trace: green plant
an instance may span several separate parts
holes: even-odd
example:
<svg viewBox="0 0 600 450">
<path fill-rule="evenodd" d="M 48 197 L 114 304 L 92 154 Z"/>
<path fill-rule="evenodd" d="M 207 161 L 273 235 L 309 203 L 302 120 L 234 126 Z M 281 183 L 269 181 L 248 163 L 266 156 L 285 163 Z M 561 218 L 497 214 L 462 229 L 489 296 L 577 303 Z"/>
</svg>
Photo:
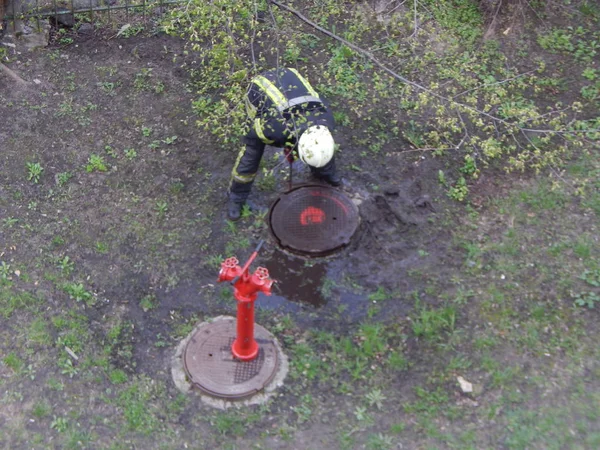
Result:
<svg viewBox="0 0 600 450">
<path fill-rule="evenodd" d="M 118 37 L 121 36 L 124 38 L 129 38 L 135 36 L 139 34 L 144 31 L 144 26 L 140 24 L 132 25 L 128 23 L 128 24 L 123 25 L 119 31 L 116 36 Z"/>
<path fill-rule="evenodd" d="M 450 187 L 448 191 L 448 196 L 453 199 L 459 201 L 464 201 L 467 197 L 469 190 L 465 178 L 461 176 L 457 181 L 454 186 Z"/>
<path fill-rule="evenodd" d="M 57 176 L 56 180 L 58 185 L 61 186 L 65 185 L 71 179 L 73 175 L 69 172 L 62 172 L 57 174 Z"/>
<path fill-rule="evenodd" d="M 51 406 L 47 400 L 43 399 L 43 400 L 36 402 L 31 412 L 34 417 L 38 419 L 41 419 L 45 417 L 50 414 L 52 410 Z"/>
<path fill-rule="evenodd" d="M 64 417 L 54 417 L 53 421 L 51 423 L 49 428 L 54 429 L 60 433 L 66 432 L 70 425 L 68 419 Z"/>
<path fill-rule="evenodd" d="M 369 450 L 389 450 L 393 449 L 396 443 L 392 436 L 385 435 L 381 433 L 375 434 L 370 434 L 367 440 L 366 448 Z"/>
<path fill-rule="evenodd" d="M 378 410 L 382 410 L 383 408 L 383 401 L 387 399 L 380 389 L 373 389 L 373 390 L 369 392 L 366 396 L 367 402 L 368 402 L 370 406 L 375 406 Z"/>
<path fill-rule="evenodd" d="M 44 170 L 42 166 L 38 163 L 26 163 L 27 171 L 27 179 L 32 182 L 36 184 L 40 181 L 40 178 Z"/>
<path fill-rule="evenodd" d="M 74 262 L 71 260 L 69 256 L 63 256 L 65 257 L 59 259 L 58 262 L 58 266 L 65 275 L 68 275 L 73 271 L 74 267 Z"/>
<path fill-rule="evenodd" d="M 78 368 L 74 365 L 72 360 L 68 357 L 64 357 L 59 359 L 57 363 L 60 369 L 61 374 L 70 376 L 68 378 L 72 378 L 79 373 Z"/>
<path fill-rule="evenodd" d="M 124 150 L 125 156 L 130 160 L 134 159 L 137 155 L 137 153 L 135 149 L 133 148 L 129 148 Z"/>
<path fill-rule="evenodd" d="M 5 365 L 13 371 L 13 372 L 18 373 L 21 371 L 24 366 L 24 363 L 13 351 L 6 356 L 2 360 Z"/>
<path fill-rule="evenodd" d="M 596 305 L 600 305 L 600 296 L 594 292 L 588 292 L 582 293 L 576 295 L 574 303 L 578 306 L 586 306 L 590 309 L 594 308 Z"/>
<path fill-rule="evenodd" d="M 108 253 L 109 249 L 109 247 L 106 243 L 99 241 L 95 243 L 95 249 L 98 253 L 103 254 Z"/>
<path fill-rule="evenodd" d="M 88 305 L 92 305 L 94 302 L 94 298 L 92 294 L 86 290 L 82 283 L 65 283 L 63 286 L 63 290 L 68 294 L 70 298 L 75 299 L 77 302 L 82 301 Z"/>
<path fill-rule="evenodd" d="M 596 69 L 588 67 L 588 68 L 585 69 L 582 74 L 585 78 L 591 81 L 597 80 L 596 79 L 599 77 L 598 72 Z"/>
<path fill-rule="evenodd" d="M 167 145 L 172 145 L 177 141 L 178 137 L 179 136 L 171 136 L 166 138 L 163 141 L 161 141 Z"/>
<path fill-rule="evenodd" d="M 8 217 L 4 219 L 3 218 L 3 223 L 7 228 L 11 228 L 20 221 L 19 220 L 19 219 L 12 217 Z"/>
<path fill-rule="evenodd" d="M 92 153 L 88 159 L 88 162 L 85 168 L 86 172 L 90 173 L 95 171 L 102 172 L 106 172 L 108 169 L 105 162 L 103 157 Z"/>
<path fill-rule="evenodd" d="M 153 309 L 157 306 L 157 301 L 155 295 L 151 294 L 149 294 L 145 296 L 140 300 L 140 306 L 144 312 L 146 312 Z"/>
<path fill-rule="evenodd" d="M 109 371 L 109 378 L 111 383 L 114 384 L 123 384 L 127 382 L 128 381 L 128 377 L 126 373 L 122 370 L 120 369 L 113 369 Z"/>
<path fill-rule="evenodd" d="M 164 217 L 168 211 L 168 204 L 166 201 L 162 200 L 158 200 L 155 205 L 155 209 L 157 212 L 159 217 Z"/>
<path fill-rule="evenodd" d="M 119 83 L 111 82 L 98 82 L 97 85 L 101 89 L 108 94 L 112 96 L 116 95 L 116 89 L 119 85 Z"/>
<path fill-rule="evenodd" d="M 8 281 L 10 278 L 12 274 L 11 266 L 4 261 L 2 261 L 0 265 L 0 280 L 4 281 Z"/>
<path fill-rule="evenodd" d="M 379 286 L 375 292 L 368 295 L 368 299 L 373 302 L 380 302 L 385 301 L 391 298 L 392 298 L 393 294 L 383 287 Z"/>
<path fill-rule="evenodd" d="M 442 333 L 454 330 L 456 319 L 456 310 L 454 306 L 446 306 L 439 308 L 429 308 L 425 306 L 421 306 L 418 301 L 415 307 L 417 315 L 412 322 L 412 328 L 415 335 L 424 337 L 427 341 L 437 341 L 442 339 Z"/>
</svg>

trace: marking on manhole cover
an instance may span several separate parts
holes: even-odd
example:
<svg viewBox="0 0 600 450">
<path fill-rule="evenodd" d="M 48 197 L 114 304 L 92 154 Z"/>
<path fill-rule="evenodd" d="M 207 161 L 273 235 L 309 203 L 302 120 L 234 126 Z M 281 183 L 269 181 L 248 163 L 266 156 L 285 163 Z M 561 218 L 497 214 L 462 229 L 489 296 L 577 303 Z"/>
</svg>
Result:
<svg viewBox="0 0 600 450">
<path fill-rule="evenodd" d="M 351 237 L 357 229 L 359 221 L 357 206 L 342 192 L 326 186 L 318 185 L 308 185 L 299 187 L 281 196 L 272 206 L 269 216 L 269 223 L 271 231 L 281 247 L 303 254 L 316 256 L 329 254 L 349 243 Z"/>
<path fill-rule="evenodd" d="M 312 224 L 322 224 L 325 220 L 325 213 L 322 209 L 311 206 L 309 206 L 301 213 L 300 217 L 300 221 L 303 226 L 306 226 Z"/>
</svg>

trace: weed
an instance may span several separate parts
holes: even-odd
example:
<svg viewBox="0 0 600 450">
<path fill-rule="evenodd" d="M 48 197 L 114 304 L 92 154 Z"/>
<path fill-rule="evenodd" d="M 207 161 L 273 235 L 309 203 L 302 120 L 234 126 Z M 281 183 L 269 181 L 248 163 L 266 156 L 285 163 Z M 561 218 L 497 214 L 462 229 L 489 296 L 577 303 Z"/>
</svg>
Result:
<svg viewBox="0 0 600 450">
<path fill-rule="evenodd" d="M 421 306 L 418 301 L 415 308 L 418 315 L 412 320 L 412 328 L 415 335 L 424 337 L 427 341 L 440 341 L 442 338 L 442 333 L 454 330 L 456 318 L 456 309 L 452 306 L 446 306 L 437 309 L 433 308 L 429 308 Z"/>
<path fill-rule="evenodd" d="M 185 185 L 180 181 L 173 181 L 169 187 L 169 190 L 174 194 L 178 194 L 184 191 Z"/>
<path fill-rule="evenodd" d="M 216 269 L 214 270 L 220 269 L 221 265 L 225 258 L 220 254 L 216 255 L 212 255 L 205 258 L 205 266 L 209 268 Z"/>
<path fill-rule="evenodd" d="M 173 136 L 165 138 L 162 142 L 167 145 L 172 145 L 176 143 L 178 139 L 178 136 Z"/>
<path fill-rule="evenodd" d="M 112 96 L 116 95 L 116 89 L 119 85 L 119 83 L 111 82 L 98 82 L 97 85 L 100 88 L 107 94 Z"/>
<path fill-rule="evenodd" d="M 220 413 L 213 419 L 212 423 L 215 428 L 219 434 L 224 435 L 242 436 L 245 432 L 244 421 L 243 417 L 239 414 L 225 413 Z"/>
<path fill-rule="evenodd" d="M 86 172 L 90 173 L 95 171 L 102 172 L 106 172 L 108 169 L 105 162 L 103 157 L 95 154 L 91 154 L 85 167 Z"/>
<path fill-rule="evenodd" d="M 55 430 L 61 433 L 66 432 L 69 427 L 69 422 L 67 418 L 63 417 L 57 417 L 55 416 L 50 425 L 50 428 Z"/>
<path fill-rule="evenodd" d="M 600 305 L 600 296 L 594 292 L 586 292 L 584 293 L 576 294 L 574 302 L 577 306 L 586 306 L 591 309 L 595 307 L 596 305 Z"/>
<path fill-rule="evenodd" d="M 383 287 L 379 286 L 375 292 L 368 295 L 368 299 L 373 302 L 382 302 L 388 300 L 392 298 L 393 294 Z"/>
<path fill-rule="evenodd" d="M 369 450 L 390 450 L 394 448 L 396 443 L 393 437 L 379 433 L 369 435 L 367 440 L 366 447 Z"/>
<path fill-rule="evenodd" d="M 76 283 L 65 283 L 63 286 L 63 290 L 68 294 L 71 299 L 74 299 L 78 302 L 83 301 L 86 305 L 90 306 L 94 304 L 95 302 L 93 295 L 87 291 L 82 283 Z"/>
<path fill-rule="evenodd" d="M 153 131 L 152 127 L 148 127 L 144 126 L 142 128 L 142 135 L 145 137 L 150 137 Z"/>
<path fill-rule="evenodd" d="M 124 38 L 129 38 L 137 35 L 144 31 L 144 26 L 139 24 L 135 25 L 127 24 L 122 27 L 121 28 L 118 33 L 117 36 L 121 36 Z M 152 70 L 150 69 L 145 69 L 148 70 Z"/>
<path fill-rule="evenodd" d="M 38 318 L 31 322 L 28 331 L 28 340 L 33 343 L 40 345 L 50 345 L 52 341 L 52 336 L 48 328 L 46 321 L 42 318 Z"/>
<path fill-rule="evenodd" d="M 292 407 L 292 409 L 297 415 L 297 421 L 301 424 L 309 421 L 312 415 L 312 411 L 313 401 L 311 394 L 306 394 L 301 397 L 299 405 Z"/>
<path fill-rule="evenodd" d="M 10 228 L 11 228 L 20 221 L 19 220 L 19 219 L 12 217 L 8 217 L 2 220 L 5 227 Z"/>
<path fill-rule="evenodd" d="M 63 256 L 65 257 L 59 259 L 58 262 L 58 267 L 65 275 L 69 275 L 74 269 L 74 263 L 70 258 L 69 256 Z"/>
<path fill-rule="evenodd" d="M 128 381 L 128 377 L 126 373 L 122 370 L 120 369 L 113 369 L 109 371 L 109 379 L 112 384 L 123 384 L 127 382 Z"/>
<path fill-rule="evenodd" d="M 454 185 L 448 191 L 448 196 L 453 199 L 457 201 L 463 201 L 467 198 L 469 191 L 465 178 L 461 176 Z"/>
<path fill-rule="evenodd" d="M 27 171 L 27 179 L 35 184 L 39 183 L 42 174 L 44 170 L 42 166 L 38 163 L 26 163 Z"/>
<path fill-rule="evenodd" d="M 109 245 L 103 242 L 99 241 L 95 243 L 95 248 L 96 252 L 101 253 L 99 254 L 104 254 L 108 253 L 109 249 Z"/>
<path fill-rule="evenodd" d="M 137 155 L 137 153 L 135 149 L 133 148 L 128 148 L 124 150 L 125 157 L 126 156 L 129 160 L 133 160 Z"/>
<path fill-rule="evenodd" d="M 34 417 L 38 419 L 41 419 L 47 416 L 52 412 L 52 408 L 50 404 L 47 400 L 43 399 L 43 400 L 38 401 L 33 407 L 31 412 Z"/>
<path fill-rule="evenodd" d="M 47 385 L 49 389 L 60 392 L 64 390 L 65 386 L 62 382 L 54 378 L 49 378 L 46 384 Z"/>
<path fill-rule="evenodd" d="M 3 358 L 3 363 L 15 373 L 19 373 L 24 366 L 24 362 L 13 352 L 12 352 Z"/>
<path fill-rule="evenodd" d="M 3 260 L 0 264 L 0 281 L 1 281 L 5 282 L 10 280 L 11 278 L 12 272 L 10 264 L 8 264 L 4 261 Z"/>
<path fill-rule="evenodd" d="M 63 173 L 58 173 L 56 177 L 56 181 L 59 186 L 63 186 L 73 177 L 72 173 L 68 172 L 61 172 Z"/>
<path fill-rule="evenodd" d="M 155 208 L 156 212 L 157 212 L 159 217 L 161 218 L 165 216 L 169 208 L 168 209 L 168 204 L 166 201 L 162 200 L 158 200 L 156 203 Z"/>
<path fill-rule="evenodd" d="M 57 363 L 60 369 L 60 374 L 67 375 L 72 378 L 79 373 L 78 368 L 74 365 L 72 360 L 68 357 L 61 357 Z"/>
<path fill-rule="evenodd" d="M 150 310 L 155 309 L 157 305 L 157 301 L 155 295 L 151 294 L 149 294 L 145 296 L 140 300 L 140 306 L 144 312 L 148 312 Z"/>
<path fill-rule="evenodd" d="M 387 399 L 380 389 L 374 389 L 366 395 L 367 403 L 368 401 L 369 406 L 375 406 L 378 410 L 382 410 L 383 408 L 383 401 Z"/>
<path fill-rule="evenodd" d="M 155 431 L 159 424 L 158 419 L 154 413 L 154 409 L 150 407 L 150 402 L 154 396 L 149 381 L 142 379 L 135 381 L 121 392 L 118 396 L 117 403 L 122 410 L 128 429 L 146 434 L 149 434 Z"/>
</svg>

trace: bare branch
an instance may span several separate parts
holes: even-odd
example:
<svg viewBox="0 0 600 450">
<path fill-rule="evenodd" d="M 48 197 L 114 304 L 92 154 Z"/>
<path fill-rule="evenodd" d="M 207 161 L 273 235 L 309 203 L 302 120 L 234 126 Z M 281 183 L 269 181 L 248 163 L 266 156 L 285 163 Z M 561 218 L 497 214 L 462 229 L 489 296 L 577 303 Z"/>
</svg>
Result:
<svg viewBox="0 0 600 450">
<path fill-rule="evenodd" d="M 4 65 L 4 64 L 0 63 L 0 71 L 3 72 L 12 79 L 16 82 L 21 85 L 28 85 L 28 82 L 23 79 L 13 71 Z"/>
<path fill-rule="evenodd" d="M 524 128 L 515 123 L 510 122 L 474 107 L 454 100 L 444 96 L 402 76 L 385 65 L 370 52 L 352 43 L 315 23 L 296 10 L 275 0 L 269 0 L 269 2 L 290 13 L 320 32 L 342 43 L 353 50 L 367 58 L 376 65 L 393 77 L 402 82 L 449 104 L 458 108 L 476 113 L 477 114 L 486 117 L 494 122 L 501 123 L 510 128 L 515 127 L 522 131 L 528 131 L 552 134 L 574 134 L 578 131 L 545 129 L 539 130 Z M 600 131 L 600 130 L 585 130 L 588 132 Z"/>
</svg>

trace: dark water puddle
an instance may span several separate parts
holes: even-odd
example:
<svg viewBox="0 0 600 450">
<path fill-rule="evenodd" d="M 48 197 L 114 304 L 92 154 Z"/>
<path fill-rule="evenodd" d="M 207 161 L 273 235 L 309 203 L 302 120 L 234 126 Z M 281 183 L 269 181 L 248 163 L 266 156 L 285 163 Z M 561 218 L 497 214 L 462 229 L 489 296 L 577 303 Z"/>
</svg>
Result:
<svg viewBox="0 0 600 450">
<path fill-rule="evenodd" d="M 354 292 L 341 288 L 337 286 L 343 273 L 343 265 L 340 259 L 306 259 L 292 256 L 280 250 L 275 250 L 269 259 L 261 262 L 269 271 L 270 275 L 276 282 L 273 286 L 271 296 L 260 295 L 256 303 L 257 309 L 276 310 L 286 313 L 316 313 L 323 320 L 341 315 L 352 321 L 359 320 L 366 316 L 368 305 L 367 294 Z"/>
<path fill-rule="evenodd" d="M 322 292 L 323 282 L 327 272 L 327 266 L 326 261 L 306 260 L 288 255 L 281 251 L 275 250 L 272 257 L 263 264 L 269 271 L 271 278 L 276 281 L 272 289 L 272 296 L 267 300 L 261 299 L 261 304 L 266 307 L 270 302 L 275 306 L 282 306 L 287 302 L 291 302 L 310 305 L 314 307 L 323 307 L 327 301 Z"/>
</svg>

